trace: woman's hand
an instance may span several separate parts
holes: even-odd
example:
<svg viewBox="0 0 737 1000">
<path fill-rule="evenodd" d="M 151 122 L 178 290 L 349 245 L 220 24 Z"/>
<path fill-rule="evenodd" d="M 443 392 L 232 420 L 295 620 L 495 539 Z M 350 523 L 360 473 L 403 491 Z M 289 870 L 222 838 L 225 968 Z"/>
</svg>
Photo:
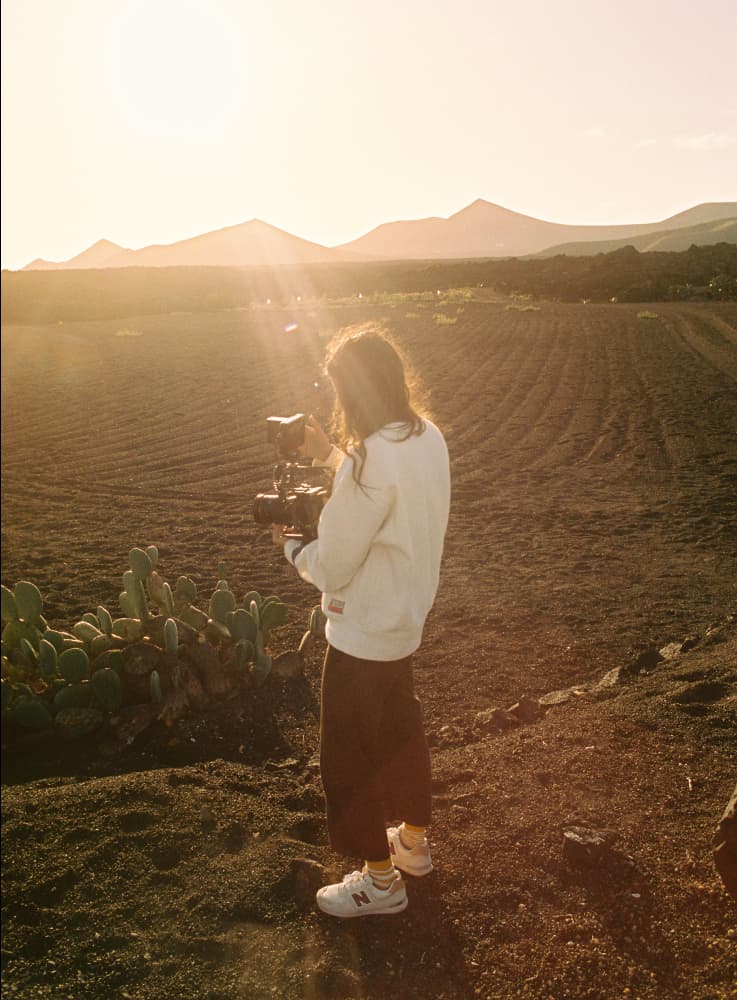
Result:
<svg viewBox="0 0 737 1000">
<path fill-rule="evenodd" d="M 298 451 L 300 457 L 312 458 L 322 462 L 326 461 L 332 449 L 331 442 L 313 415 L 309 415 L 306 420 L 304 440 Z"/>
<path fill-rule="evenodd" d="M 283 525 L 272 524 L 272 541 L 274 545 L 281 547 L 284 545 L 287 540 L 284 534 L 286 530 L 287 526 Z"/>
</svg>

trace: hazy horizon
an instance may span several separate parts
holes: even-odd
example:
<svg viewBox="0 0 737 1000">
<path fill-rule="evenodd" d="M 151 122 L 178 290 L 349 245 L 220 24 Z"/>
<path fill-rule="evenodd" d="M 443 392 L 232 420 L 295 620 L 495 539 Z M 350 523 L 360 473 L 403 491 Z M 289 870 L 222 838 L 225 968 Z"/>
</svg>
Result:
<svg viewBox="0 0 737 1000">
<path fill-rule="evenodd" d="M 330 247 L 353 240 L 385 222 L 453 214 L 478 198 L 549 222 L 590 225 L 654 222 L 703 202 L 737 200 L 737 72 L 732 50 L 737 31 L 737 5 L 731 0 L 706 0 L 696 17 L 691 4 L 626 0 L 615 8 L 600 2 L 533 0 L 519 9 L 496 2 L 376 3 L 369 10 L 328 0 L 305 6 L 293 0 L 266 6 L 232 0 L 119 0 L 65 0 L 8 0 L 2 8 L 2 268 L 20 268 L 36 257 L 65 261 L 102 238 L 130 248 L 169 243 L 257 218 L 304 239 Z"/>
</svg>

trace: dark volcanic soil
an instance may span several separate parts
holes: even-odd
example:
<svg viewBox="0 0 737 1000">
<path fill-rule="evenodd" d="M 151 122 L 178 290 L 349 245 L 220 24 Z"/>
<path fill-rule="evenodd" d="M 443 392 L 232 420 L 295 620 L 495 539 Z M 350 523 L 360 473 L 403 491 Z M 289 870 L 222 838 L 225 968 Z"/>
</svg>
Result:
<svg viewBox="0 0 737 1000">
<path fill-rule="evenodd" d="M 41 588 L 50 623 L 64 628 L 100 603 L 115 609 L 130 546 L 157 543 L 167 577 L 187 573 L 209 595 L 224 557 L 236 593 L 254 588 L 287 599 L 293 613 L 275 643 L 284 650 L 296 644 L 318 595 L 297 579 L 250 517 L 251 497 L 269 484 L 272 458 L 263 440 L 266 415 L 330 408 L 318 371 L 327 332 L 366 318 L 385 320 L 426 386 L 431 413 L 446 433 L 452 458 L 454 493 L 443 578 L 415 670 L 433 750 L 436 818 L 431 832 L 436 873 L 409 885 L 410 907 L 402 916 L 340 924 L 313 911 L 314 887 L 350 869 L 326 845 L 316 753 L 320 651 L 313 651 L 301 679 L 269 683 L 252 700 L 185 720 L 175 732 L 154 728 L 123 754 L 104 758 L 95 745 L 3 756 L 3 990 L 8 997 L 147 998 L 385 997 L 722 998 L 737 996 L 737 907 L 724 890 L 711 861 L 711 835 L 737 779 L 737 509 L 737 306 L 699 305 L 637 307 L 544 305 L 524 311 L 507 303 L 471 301 L 278 313 L 268 310 L 3 329 L 3 584 L 30 578 Z M 500 734 L 486 732 L 478 713 L 572 685 L 580 691 L 536 721 Z M 664 645 L 698 635 L 694 648 L 595 691 L 595 682 L 644 647 Z M 563 854 L 563 828 L 574 825 L 611 830 L 613 839 L 593 866 L 575 864 Z"/>
</svg>

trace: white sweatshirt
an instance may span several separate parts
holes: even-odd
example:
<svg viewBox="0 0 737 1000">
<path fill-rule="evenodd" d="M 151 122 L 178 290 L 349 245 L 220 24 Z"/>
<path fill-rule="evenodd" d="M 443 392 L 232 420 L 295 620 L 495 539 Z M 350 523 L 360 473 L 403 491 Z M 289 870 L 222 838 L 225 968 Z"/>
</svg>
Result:
<svg viewBox="0 0 737 1000">
<path fill-rule="evenodd" d="M 426 419 L 424 433 L 401 440 L 407 429 L 398 423 L 389 425 L 365 439 L 366 459 L 361 474 L 362 489 L 353 479 L 353 462 L 335 449 L 331 456 L 338 465 L 332 492 L 320 515 L 317 539 L 305 545 L 294 539 L 285 544 L 285 554 L 304 580 L 315 585 L 323 594 L 321 607 L 327 617 L 326 636 L 332 646 L 355 657 L 383 661 L 403 658 L 416 650 L 421 640 L 423 627 L 437 591 L 441 558 L 450 502 L 450 478 L 448 452 L 443 436 L 435 425 Z"/>
</svg>

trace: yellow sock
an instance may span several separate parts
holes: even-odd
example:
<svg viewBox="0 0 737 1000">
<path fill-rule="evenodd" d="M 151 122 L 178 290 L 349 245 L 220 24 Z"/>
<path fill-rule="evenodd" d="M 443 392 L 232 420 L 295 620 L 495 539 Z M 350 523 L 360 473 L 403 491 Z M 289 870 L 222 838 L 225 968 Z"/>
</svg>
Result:
<svg viewBox="0 0 737 1000">
<path fill-rule="evenodd" d="M 377 861 L 366 860 L 365 865 L 365 869 L 370 876 L 375 886 L 380 889 L 388 889 L 396 877 L 396 873 L 392 860 L 388 857 Z"/>
<path fill-rule="evenodd" d="M 399 835 L 404 846 L 410 850 L 418 844 L 422 843 L 425 837 L 426 831 L 426 827 L 417 826 L 410 824 L 405 821 L 401 824 Z"/>
</svg>

